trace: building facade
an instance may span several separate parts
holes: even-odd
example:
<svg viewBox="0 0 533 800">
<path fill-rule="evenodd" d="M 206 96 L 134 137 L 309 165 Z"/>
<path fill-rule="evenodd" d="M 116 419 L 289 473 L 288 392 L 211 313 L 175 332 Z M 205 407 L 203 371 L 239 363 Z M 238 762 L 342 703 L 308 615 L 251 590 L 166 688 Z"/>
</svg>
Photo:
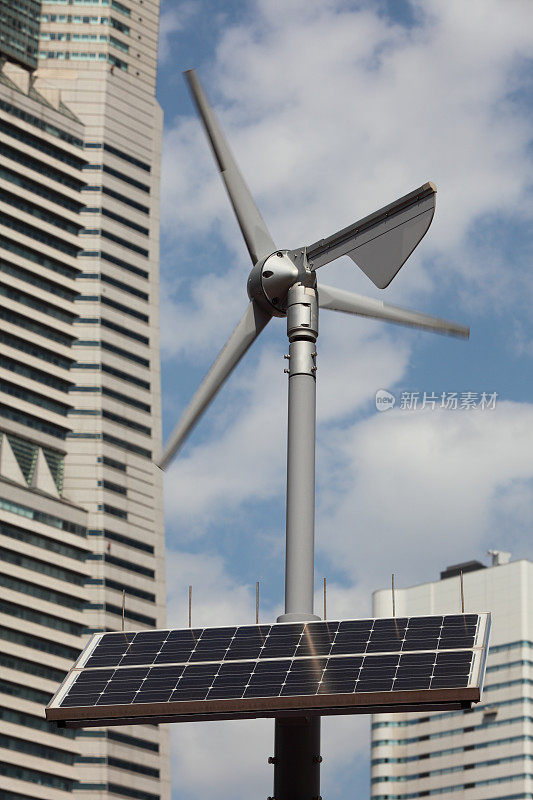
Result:
<svg viewBox="0 0 533 800">
<path fill-rule="evenodd" d="M 484 692 L 481 702 L 470 710 L 424 714 L 381 714 L 373 716 L 372 731 L 371 797 L 375 800 L 402 800 L 434 796 L 478 800 L 525 800 L 533 797 L 533 716 L 531 712 L 531 688 L 533 681 L 533 563 L 526 559 L 504 564 L 496 553 L 493 566 L 486 568 L 477 561 L 463 566 L 465 612 L 492 612 L 492 624 Z M 441 580 L 395 591 L 397 616 L 451 613 L 461 612 L 459 568 L 449 568 L 441 574 Z M 374 593 L 374 615 L 391 616 L 391 590 L 380 590 Z"/>
<path fill-rule="evenodd" d="M 0 612 L 0 800 L 60 800 L 75 793 L 77 800 L 101 800 L 112 797 L 139 800 L 168 800 L 170 794 L 168 735 L 164 725 L 66 731 L 45 723 L 43 707 L 92 631 L 121 629 L 124 590 L 126 630 L 165 626 L 164 543 L 161 474 L 154 462 L 161 449 L 160 373 L 158 331 L 158 226 L 162 114 L 155 98 L 158 20 L 158 0 L 76 2 L 42 3 L 38 61 L 36 70 L 20 68 L 3 45 L 0 79 L 0 580 L 2 586 Z"/>
</svg>

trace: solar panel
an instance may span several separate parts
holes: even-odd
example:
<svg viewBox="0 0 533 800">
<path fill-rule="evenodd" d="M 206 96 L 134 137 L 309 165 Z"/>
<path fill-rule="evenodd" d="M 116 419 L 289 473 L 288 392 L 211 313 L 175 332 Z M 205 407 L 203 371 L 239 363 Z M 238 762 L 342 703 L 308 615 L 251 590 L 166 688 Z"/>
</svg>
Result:
<svg viewBox="0 0 533 800">
<path fill-rule="evenodd" d="M 45 717 L 71 727 L 158 722 L 274 716 L 305 710 L 320 714 L 368 713 L 375 711 L 463 708 L 481 699 L 491 614 L 461 614 L 455 615 L 306 622 L 94 634 L 47 708 Z"/>
</svg>

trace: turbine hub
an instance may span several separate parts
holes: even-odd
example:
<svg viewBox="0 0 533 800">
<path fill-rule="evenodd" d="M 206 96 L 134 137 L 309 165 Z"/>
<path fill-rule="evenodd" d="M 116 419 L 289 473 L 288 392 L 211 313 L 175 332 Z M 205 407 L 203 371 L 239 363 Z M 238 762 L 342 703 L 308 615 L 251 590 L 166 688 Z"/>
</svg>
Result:
<svg viewBox="0 0 533 800">
<path fill-rule="evenodd" d="M 302 280 L 305 271 L 304 259 L 295 258 L 293 251 L 279 250 L 254 266 L 249 276 L 247 288 L 249 297 L 270 313 L 276 316 L 286 316 L 287 306 L 287 294 L 291 286 L 295 283 Z"/>
</svg>

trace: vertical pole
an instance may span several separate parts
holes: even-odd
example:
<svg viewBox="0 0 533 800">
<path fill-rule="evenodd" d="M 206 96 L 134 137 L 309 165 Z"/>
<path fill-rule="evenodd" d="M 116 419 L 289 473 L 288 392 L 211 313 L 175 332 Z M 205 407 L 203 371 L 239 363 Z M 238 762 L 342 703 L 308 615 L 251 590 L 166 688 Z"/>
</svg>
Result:
<svg viewBox="0 0 533 800">
<path fill-rule="evenodd" d="M 287 329 L 289 344 L 288 438 L 287 455 L 286 545 L 285 612 L 277 621 L 296 621 L 319 619 L 313 612 L 314 598 L 314 516 L 315 494 L 316 344 L 318 333 L 318 306 L 316 289 L 297 283 L 288 291 Z"/>
<path fill-rule="evenodd" d="M 259 581 L 257 581 L 256 586 L 256 624 L 259 624 Z"/>
<path fill-rule="evenodd" d="M 124 631 L 125 625 L 125 605 L 126 591 L 124 588 L 122 591 L 122 631 Z"/>
<path fill-rule="evenodd" d="M 392 588 L 391 586 L 392 594 L 392 617 L 396 617 L 395 596 L 395 577 L 393 572 L 392 577 Z"/>
<path fill-rule="evenodd" d="M 327 618 L 326 595 L 326 577 L 324 577 L 323 580 L 323 619 L 326 620 Z"/>
<path fill-rule="evenodd" d="M 463 576 L 463 572 L 461 569 L 460 574 L 460 582 L 461 602 L 461 610 L 464 615 L 464 595 Z"/>
<path fill-rule="evenodd" d="M 191 628 L 192 626 L 192 585 L 189 585 L 188 598 L 188 627 Z"/>
<path fill-rule="evenodd" d="M 318 334 L 318 308 L 316 288 L 299 283 L 292 286 L 288 293 L 287 320 L 287 332 L 289 340 L 289 370 L 287 481 L 285 613 L 278 618 L 278 622 L 301 621 L 320 619 L 313 613 L 314 599 L 314 516 L 315 482 L 316 359 L 316 342 Z M 320 717 L 311 714 L 295 717 L 277 717 L 275 723 L 274 800 L 317 800 L 320 796 Z"/>
</svg>

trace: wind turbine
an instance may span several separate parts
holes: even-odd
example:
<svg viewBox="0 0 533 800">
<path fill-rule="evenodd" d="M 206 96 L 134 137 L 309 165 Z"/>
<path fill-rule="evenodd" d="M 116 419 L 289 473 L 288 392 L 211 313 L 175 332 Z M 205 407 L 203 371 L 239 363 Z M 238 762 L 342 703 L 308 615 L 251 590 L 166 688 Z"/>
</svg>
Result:
<svg viewBox="0 0 533 800">
<path fill-rule="evenodd" d="M 168 466 L 203 413 L 251 345 L 273 317 L 286 317 L 289 343 L 288 370 L 289 374 L 286 535 L 285 612 L 277 622 L 304 621 L 319 618 L 313 613 L 316 389 L 316 343 L 318 336 L 318 309 L 323 308 L 467 338 L 470 330 L 458 324 L 322 284 L 317 284 L 316 270 L 341 256 L 348 255 L 379 289 L 386 288 L 426 233 L 434 215 L 436 187 L 429 182 L 381 209 L 324 239 L 293 250 L 279 249 L 272 238 L 243 178 L 195 72 L 191 70 L 185 74 L 252 261 L 252 268 L 246 285 L 250 301 L 241 319 L 191 400 L 171 436 L 158 465 L 163 469 Z M 320 787 L 320 716 L 276 718 L 274 769 L 274 800 L 294 800 L 318 798 Z"/>
</svg>

